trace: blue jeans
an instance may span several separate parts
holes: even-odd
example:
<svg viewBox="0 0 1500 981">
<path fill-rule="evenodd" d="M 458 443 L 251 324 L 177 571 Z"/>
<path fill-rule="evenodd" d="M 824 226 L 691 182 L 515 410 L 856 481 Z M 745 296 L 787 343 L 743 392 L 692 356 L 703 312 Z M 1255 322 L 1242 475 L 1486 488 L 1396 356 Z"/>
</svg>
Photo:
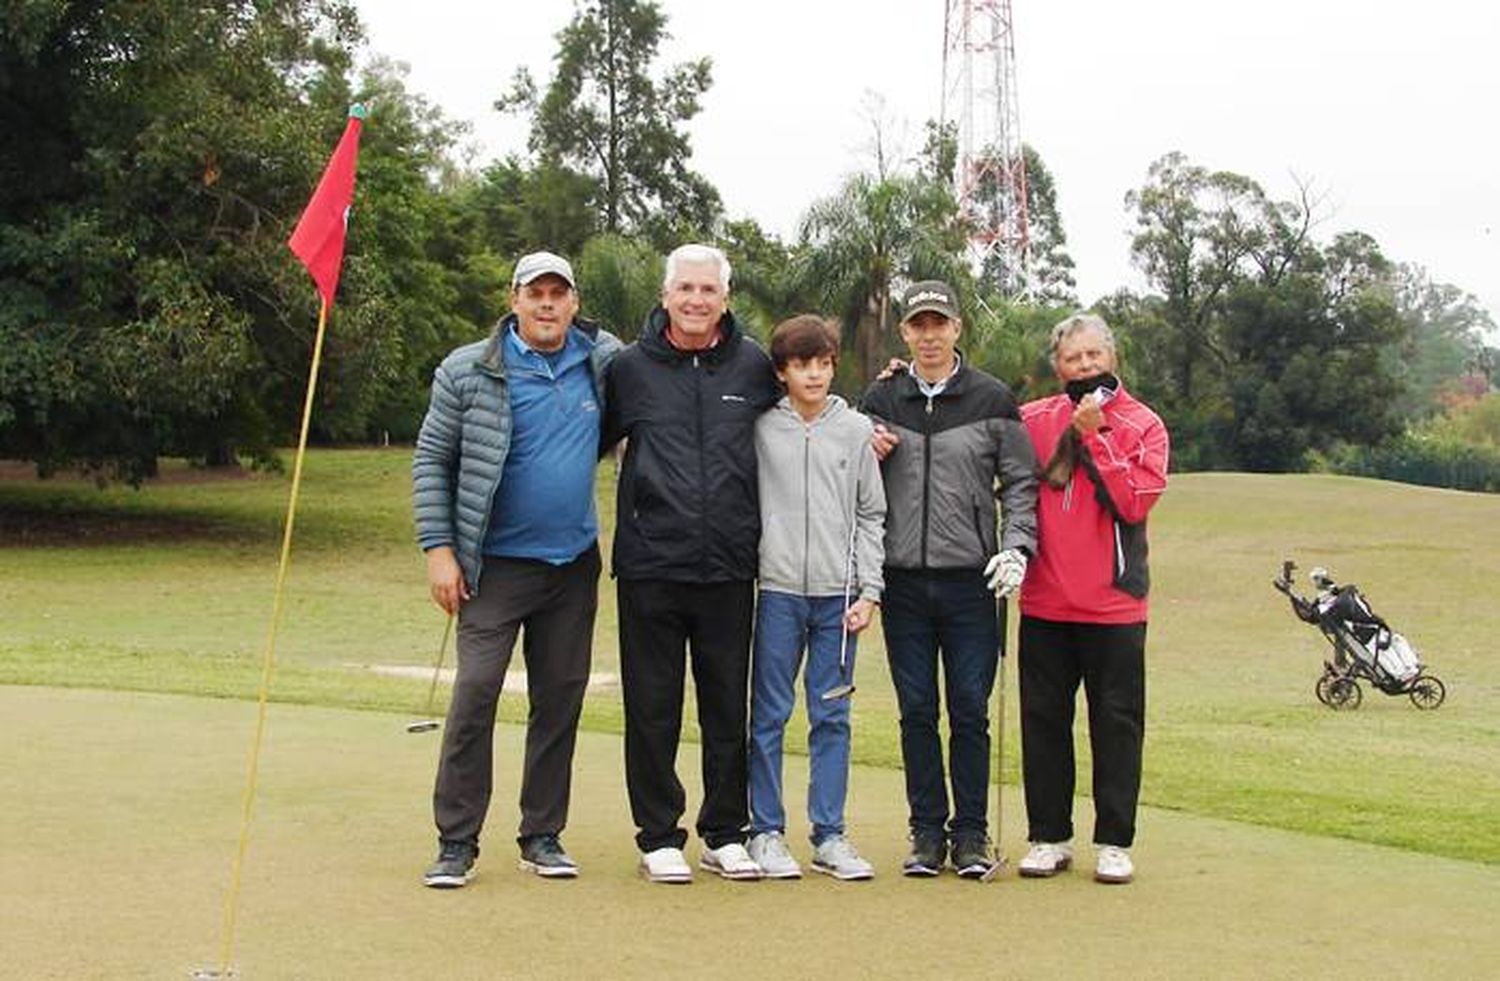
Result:
<svg viewBox="0 0 1500 981">
<path fill-rule="evenodd" d="M 796 674 L 805 649 L 807 653 L 804 681 L 809 730 L 810 782 L 807 800 L 812 842 L 817 845 L 830 836 L 843 834 L 850 747 L 850 699 L 823 700 L 822 694 L 843 681 L 839 665 L 844 597 L 812 597 L 764 590 L 759 593 L 751 675 L 751 719 L 749 747 L 749 781 L 752 833 L 785 832 L 786 818 L 782 800 L 783 733 L 794 707 Z M 851 678 L 854 664 L 855 636 L 849 635 L 845 656 Z"/>
<path fill-rule="evenodd" d="M 932 834 L 986 833 L 990 742 L 988 704 L 995 678 L 999 638 L 997 603 L 980 570 L 915 571 L 887 568 L 882 617 L 888 659 L 900 711 L 901 745 L 911 831 Z M 938 666 L 941 659 L 949 722 L 949 768 L 951 772 L 953 811 L 949 821 L 949 799 L 938 729 L 939 711 Z"/>
</svg>

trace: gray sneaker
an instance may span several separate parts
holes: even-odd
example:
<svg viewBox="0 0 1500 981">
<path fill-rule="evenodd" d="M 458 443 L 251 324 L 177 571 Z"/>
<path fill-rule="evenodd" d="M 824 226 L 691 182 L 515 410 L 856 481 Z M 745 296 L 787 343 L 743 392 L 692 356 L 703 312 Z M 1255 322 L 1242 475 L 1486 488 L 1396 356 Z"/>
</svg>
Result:
<svg viewBox="0 0 1500 981">
<path fill-rule="evenodd" d="M 812 865 L 814 871 L 845 881 L 866 880 L 873 878 L 874 874 L 873 866 L 859 855 L 849 840 L 840 834 L 829 837 L 815 847 Z"/>
<path fill-rule="evenodd" d="M 940 829 L 931 830 L 925 829 L 912 832 L 912 851 L 903 863 L 902 874 L 911 877 L 934 877 L 940 874 L 947 858 L 948 843 L 945 833 Z"/>
<path fill-rule="evenodd" d="M 968 879 L 982 879 L 989 874 L 994 863 L 990 840 L 982 833 L 972 831 L 954 834 L 951 841 L 950 850 L 951 863 L 959 876 Z"/>
<path fill-rule="evenodd" d="M 802 869 L 788 849 L 781 832 L 772 831 L 755 834 L 749 842 L 748 851 L 751 859 L 760 866 L 766 878 L 773 879 L 799 879 L 802 874 Z"/>
<path fill-rule="evenodd" d="M 578 867 L 563 848 L 557 834 L 542 834 L 520 839 L 521 856 L 518 864 L 521 870 L 531 872 L 546 878 L 572 878 L 578 876 Z"/>
<path fill-rule="evenodd" d="M 432 888 L 459 888 L 465 886 L 475 873 L 474 868 L 479 850 L 477 845 L 467 842 L 441 841 L 438 859 L 425 872 L 423 881 L 425 886 Z"/>
</svg>

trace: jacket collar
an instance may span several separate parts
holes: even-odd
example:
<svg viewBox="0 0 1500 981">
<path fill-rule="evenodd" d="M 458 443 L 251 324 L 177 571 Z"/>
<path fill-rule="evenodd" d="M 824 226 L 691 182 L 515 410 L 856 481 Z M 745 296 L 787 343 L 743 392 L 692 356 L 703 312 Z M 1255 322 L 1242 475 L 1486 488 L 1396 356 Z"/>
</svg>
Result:
<svg viewBox="0 0 1500 981">
<path fill-rule="evenodd" d="M 778 416 L 794 422 L 800 426 L 819 426 L 848 410 L 847 402 L 836 393 L 830 393 L 820 414 L 810 423 L 803 419 L 793 406 L 788 395 L 783 394 L 776 404 L 774 410 Z"/>
<path fill-rule="evenodd" d="M 656 361 L 684 361 L 696 356 L 713 365 L 727 359 L 734 348 L 738 345 L 743 333 L 732 312 L 726 310 L 719 322 L 720 341 L 710 348 L 692 351 L 678 349 L 667 341 L 665 333 L 668 322 L 668 314 L 659 304 L 649 314 L 642 328 L 638 343 L 642 349 Z"/>
<path fill-rule="evenodd" d="M 934 398 L 948 398 L 962 394 L 971 382 L 972 370 L 967 359 L 960 354 L 957 370 L 950 376 L 941 392 Z M 910 399 L 926 399 L 919 385 L 914 371 L 905 366 L 891 379 L 897 386 L 896 393 L 898 397 Z"/>
<path fill-rule="evenodd" d="M 490 374 L 500 377 L 505 375 L 502 345 L 508 332 L 514 328 L 518 322 L 518 317 L 513 312 L 507 314 L 498 321 L 492 331 L 482 355 L 477 363 L 480 368 Z M 575 316 L 568 329 L 570 334 L 577 333 L 582 335 L 588 342 L 590 349 L 597 342 L 599 327 L 596 322 Z"/>
</svg>

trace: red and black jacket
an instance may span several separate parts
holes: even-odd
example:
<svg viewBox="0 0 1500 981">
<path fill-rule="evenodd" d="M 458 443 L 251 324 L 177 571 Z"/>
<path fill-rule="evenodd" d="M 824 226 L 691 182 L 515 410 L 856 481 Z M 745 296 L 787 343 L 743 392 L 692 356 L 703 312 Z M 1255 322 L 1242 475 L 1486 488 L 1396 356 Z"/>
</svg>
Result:
<svg viewBox="0 0 1500 981">
<path fill-rule="evenodd" d="M 1113 624 L 1143 622 L 1147 619 L 1149 578 L 1146 518 L 1167 485 L 1169 436 L 1159 417 L 1121 387 L 1102 406 L 1104 425 L 1079 438 L 1078 465 L 1062 488 L 1041 481 L 1038 499 L 1038 546 L 1022 588 L 1020 606 L 1024 615 L 1055 621 Z M 1024 404 L 1020 413 L 1039 460 L 1051 460 L 1063 435 L 1070 427 L 1075 404 L 1062 394 Z"/>
</svg>

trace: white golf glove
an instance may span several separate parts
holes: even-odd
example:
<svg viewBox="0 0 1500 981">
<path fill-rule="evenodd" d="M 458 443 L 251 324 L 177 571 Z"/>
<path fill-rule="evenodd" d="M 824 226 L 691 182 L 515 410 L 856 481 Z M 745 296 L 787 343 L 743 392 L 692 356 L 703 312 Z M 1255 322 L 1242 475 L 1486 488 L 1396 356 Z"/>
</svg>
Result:
<svg viewBox="0 0 1500 981">
<path fill-rule="evenodd" d="M 1001 598 L 1008 597 L 1018 590 L 1024 578 L 1028 562 L 1025 554 L 1018 549 L 1006 549 L 993 556 L 986 565 L 984 572 L 987 579 L 987 586 Z"/>
</svg>

